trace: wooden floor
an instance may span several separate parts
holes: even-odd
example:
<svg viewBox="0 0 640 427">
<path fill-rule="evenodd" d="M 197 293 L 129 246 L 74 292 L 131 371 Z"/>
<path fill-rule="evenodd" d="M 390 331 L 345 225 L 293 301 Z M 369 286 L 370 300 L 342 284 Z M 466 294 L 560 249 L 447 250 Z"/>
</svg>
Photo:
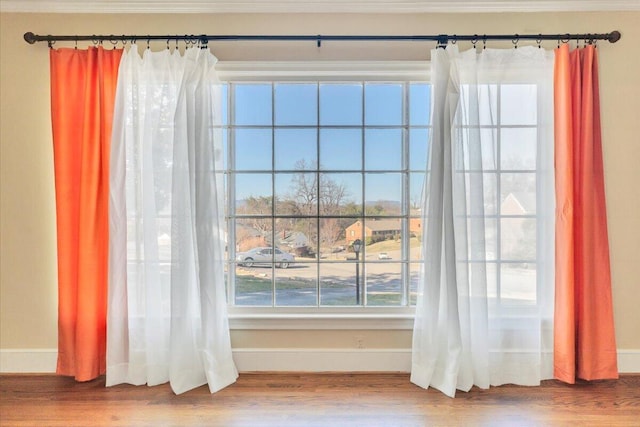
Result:
<svg viewBox="0 0 640 427">
<path fill-rule="evenodd" d="M 408 374 L 308 374 L 256 373 L 241 375 L 235 384 L 213 395 L 204 386 L 176 397 L 167 385 L 152 387 L 122 385 L 105 389 L 104 377 L 88 383 L 76 383 L 72 379 L 50 375 L 0 375 L 0 425 L 5 426 L 329 426 L 576 426 L 640 426 L 640 375 L 627 375 L 618 380 L 579 384 L 572 386 L 549 380 L 539 387 L 502 386 L 487 390 L 473 389 L 467 393 L 459 392 L 453 400 L 434 390 L 423 390 L 410 383 Z"/>
</svg>

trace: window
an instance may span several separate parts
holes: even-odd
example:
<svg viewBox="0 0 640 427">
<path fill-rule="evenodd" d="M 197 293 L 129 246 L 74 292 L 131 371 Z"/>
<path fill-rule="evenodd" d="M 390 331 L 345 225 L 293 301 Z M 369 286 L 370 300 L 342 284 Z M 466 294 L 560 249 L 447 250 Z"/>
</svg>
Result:
<svg viewBox="0 0 640 427">
<path fill-rule="evenodd" d="M 227 273 L 229 302 L 232 307 L 257 309 L 314 308 L 333 313 L 334 307 L 354 310 L 401 309 L 412 306 L 423 259 L 420 246 L 424 230 L 420 208 L 427 164 L 430 110 L 430 86 L 424 79 L 429 75 L 423 62 L 418 69 L 415 64 L 395 66 L 389 79 L 376 74 L 371 78 L 344 65 L 337 74 L 320 67 L 319 72 L 307 72 L 308 63 L 292 71 L 267 73 L 267 78 L 239 72 L 231 66 L 226 91 L 225 133 L 228 197 L 228 250 Z M 537 256 L 536 231 L 540 218 L 536 211 L 538 154 L 536 118 L 511 115 L 523 98 L 536 105 L 536 86 L 521 84 L 488 87 L 488 96 L 493 97 L 491 119 L 479 125 L 486 159 L 482 172 L 486 195 L 485 213 L 488 292 L 498 304 L 535 305 Z M 357 239 L 363 243 L 356 260 L 353 244 Z M 410 73 L 396 72 L 404 66 L 414 67 Z M 467 179 L 474 179 L 474 171 L 468 171 Z M 469 221 L 478 220 L 469 214 Z"/>
<path fill-rule="evenodd" d="M 230 305 L 241 307 L 409 307 L 416 283 L 413 279 L 422 261 L 420 250 L 421 228 L 419 207 L 427 158 L 429 87 L 426 82 L 401 80 L 367 81 L 345 78 L 311 79 L 307 76 L 294 82 L 283 79 L 240 81 L 229 78 L 226 88 L 227 105 L 226 124 L 228 207 L 228 294 Z M 352 242 L 358 239 L 363 243 L 356 260 Z"/>
</svg>

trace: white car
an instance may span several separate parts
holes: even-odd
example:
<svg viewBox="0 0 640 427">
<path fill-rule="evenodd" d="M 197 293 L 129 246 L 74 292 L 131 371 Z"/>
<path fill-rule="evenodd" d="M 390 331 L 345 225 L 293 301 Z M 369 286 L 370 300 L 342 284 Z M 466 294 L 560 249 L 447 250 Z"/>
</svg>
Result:
<svg viewBox="0 0 640 427">
<path fill-rule="evenodd" d="M 273 262 L 278 268 L 287 268 L 290 264 L 294 262 L 294 257 L 292 254 L 281 251 L 280 249 L 267 247 L 257 247 L 246 252 L 238 253 L 236 259 L 240 264 L 246 267 L 251 267 L 255 265 L 269 265 Z"/>
<path fill-rule="evenodd" d="M 392 258 L 385 252 L 380 252 L 378 255 L 378 259 L 381 260 L 388 260 Z"/>
</svg>

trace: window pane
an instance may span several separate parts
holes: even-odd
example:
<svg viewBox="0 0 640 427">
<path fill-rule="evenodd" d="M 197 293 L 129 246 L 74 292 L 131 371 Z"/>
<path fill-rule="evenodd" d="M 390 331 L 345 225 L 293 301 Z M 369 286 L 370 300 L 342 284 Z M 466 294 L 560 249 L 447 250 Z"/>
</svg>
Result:
<svg viewBox="0 0 640 427">
<path fill-rule="evenodd" d="M 536 221 L 532 218 L 501 218 L 501 258 L 504 260 L 536 260 Z"/>
<path fill-rule="evenodd" d="M 410 215 L 420 217 L 421 213 L 423 200 L 422 200 L 425 182 L 426 174 L 424 173 L 411 173 L 410 176 Z"/>
<path fill-rule="evenodd" d="M 316 259 L 317 249 L 317 234 L 318 220 L 314 218 L 277 218 L 275 236 L 276 246 L 285 252 L 292 254 L 296 257 L 296 262 L 312 262 Z"/>
<path fill-rule="evenodd" d="M 222 129 L 215 135 L 219 135 L 222 139 L 223 151 L 223 158 L 222 160 L 223 164 L 223 168 L 225 171 L 229 169 L 228 158 L 229 160 L 228 153 L 228 139 L 229 133 L 228 129 Z"/>
<path fill-rule="evenodd" d="M 365 132 L 365 168 L 369 170 L 401 170 L 402 162 L 402 129 L 367 129 Z"/>
<path fill-rule="evenodd" d="M 272 218 L 247 218 L 245 219 L 236 219 L 235 222 L 236 248 L 237 255 L 252 250 L 256 248 L 270 246 L 271 237 L 273 222 Z"/>
<path fill-rule="evenodd" d="M 362 167 L 362 131 L 359 129 L 320 129 L 320 168 L 326 170 L 360 170 Z"/>
<path fill-rule="evenodd" d="M 457 170 L 468 170 L 472 171 L 489 170 L 496 170 L 497 162 L 497 136 L 495 127 L 487 128 L 470 127 L 459 130 L 463 146 L 461 150 L 463 155 L 456 157 L 456 162 L 455 166 Z"/>
<path fill-rule="evenodd" d="M 367 173 L 365 176 L 365 191 L 366 209 L 367 215 L 399 215 L 402 210 L 401 199 L 402 201 L 402 175 L 399 173 Z"/>
<path fill-rule="evenodd" d="M 294 215 L 313 216 L 317 215 L 317 173 L 300 173 L 293 174 L 285 173 L 275 175 L 275 189 L 276 211 L 276 215 Z"/>
<path fill-rule="evenodd" d="M 352 219 L 345 220 L 346 225 L 345 228 L 345 246 L 347 246 L 347 260 L 349 257 L 349 253 L 353 253 L 353 249 L 351 246 L 354 241 L 359 239 L 363 242 L 365 238 L 364 221 L 360 218 L 356 218 Z"/>
<path fill-rule="evenodd" d="M 428 164 L 428 141 L 429 135 L 427 129 L 411 129 L 409 133 L 410 159 L 410 170 L 426 171 Z"/>
<path fill-rule="evenodd" d="M 272 211 L 272 185 L 271 181 L 272 175 L 267 173 L 246 174 L 238 173 L 235 177 L 236 213 L 248 215 L 263 214 L 271 215 Z"/>
<path fill-rule="evenodd" d="M 497 170 L 498 160 L 497 131 L 493 126 L 489 128 L 484 128 L 480 129 L 480 133 L 482 164 L 482 169 L 485 171 L 490 171 Z"/>
<path fill-rule="evenodd" d="M 275 170 L 314 170 L 317 166 L 317 131 L 314 129 L 275 129 Z"/>
<path fill-rule="evenodd" d="M 236 170 L 272 170 L 272 157 L 271 153 L 272 147 L 271 141 L 272 133 L 270 129 L 235 129 L 235 142 Z"/>
<path fill-rule="evenodd" d="M 357 213 L 352 210 L 354 203 L 359 208 L 362 204 L 362 175 L 359 173 L 322 173 L 320 176 L 320 215 L 353 215 Z"/>
<path fill-rule="evenodd" d="M 247 267 L 239 265 L 236 267 L 235 284 L 235 304 L 240 306 L 244 305 L 257 306 L 271 306 L 273 297 L 272 276 L 272 267 L 258 266 Z"/>
<path fill-rule="evenodd" d="M 282 84 L 275 84 L 274 90 L 275 94 L 275 125 L 313 125 L 317 124 L 317 84 Z"/>
<path fill-rule="evenodd" d="M 362 285 L 364 271 L 361 264 L 356 264 L 355 261 L 341 263 L 324 263 L 319 265 L 320 279 L 320 304 L 332 306 L 347 306 L 356 304 L 356 269 L 358 272 L 358 282 Z M 360 295 L 362 301 L 364 295 Z"/>
<path fill-rule="evenodd" d="M 537 86 L 534 84 L 515 84 L 513 85 L 501 85 L 500 89 L 501 113 L 501 125 L 537 125 Z"/>
<path fill-rule="evenodd" d="M 431 102 L 430 95 L 431 87 L 429 84 L 417 83 L 412 83 L 410 86 L 410 103 L 409 122 L 411 126 L 425 126 L 430 124 L 430 106 Z"/>
<path fill-rule="evenodd" d="M 158 260 L 170 262 L 171 260 L 171 226 L 172 218 L 168 217 L 161 217 L 155 219 L 155 224 L 157 239 L 157 251 Z M 146 248 L 149 252 L 152 248 Z"/>
<path fill-rule="evenodd" d="M 272 125 L 272 86 L 269 84 L 235 84 L 235 105 L 234 112 L 236 125 Z"/>
<path fill-rule="evenodd" d="M 532 305 L 536 303 L 537 296 L 536 287 L 536 264 L 532 263 L 505 263 L 501 265 L 500 278 L 500 286 L 501 302 L 506 305 Z"/>
<path fill-rule="evenodd" d="M 482 215 L 495 215 L 497 212 L 497 194 L 496 173 L 485 173 L 474 172 L 465 174 L 466 178 L 466 214 L 475 216 Z M 477 200 L 471 195 L 479 195 L 482 190 L 482 205 L 478 199 L 476 204 L 472 204 L 471 200 Z M 481 184 L 483 188 L 476 188 L 480 186 Z"/>
<path fill-rule="evenodd" d="M 353 219 L 343 218 L 320 218 L 320 260 L 336 261 L 340 260 L 344 261 L 346 254 L 345 231 L 346 228 L 353 223 Z"/>
<path fill-rule="evenodd" d="M 489 108 L 482 108 L 476 113 L 466 117 L 465 124 L 474 126 L 481 125 L 498 125 L 498 85 L 462 85 L 460 93 L 460 101 L 462 105 L 462 110 L 469 112 L 476 110 L 469 106 L 479 104 Z"/>
<path fill-rule="evenodd" d="M 372 84 L 370 83 L 365 85 L 365 125 L 371 126 L 394 125 L 401 125 L 403 117 L 402 98 L 403 86 L 399 84 Z"/>
<path fill-rule="evenodd" d="M 484 219 L 485 235 L 485 260 L 497 260 L 498 256 L 498 251 L 497 247 L 498 243 L 498 219 L 486 218 Z"/>
<path fill-rule="evenodd" d="M 418 292 L 419 284 L 422 279 L 422 275 L 424 274 L 422 270 L 423 264 L 419 263 L 411 263 L 409 266 L 410 283 L 409 286 L 410 287 L 409 291 L 410 293 L 409 298 L 409 302 L 412 306 L 416 304 L 417 296 Z"/>
<path fill-rule="evenodd" d="M 276 306 L 316 306 L 318 294 L 317 289 L 317 272 L 318 268 L 317 264 L 305 263 L 299 263 L 287 268 L 277 268 L 275 285 L 276 293 Z"/>
<path fill-rule="evenodd" d="M 386 252 L 390 259 L 401 260 L 401 248 L 400 237 L 402 221 L 397 218 L 390 219 L 380 218 L 366 218 L 364 225 L 365 245 L 365 250 L 367 258 L 371 256 L 377 259 L 380 252 Z"/>
<path fill-rule="evenodd" d="M 422 244 L 423 239 L 427 237 L 426 236 L 423 231 L 423 225 L 422 218 L 409 218 L 409 228 L 410 244 L 409 242 L 410 250 L 410 260 L 415 261 L 423 259 Z"/>
<path fill-rule="evenodd" d="M 402 301 L 402 264 L 398 263 L 368 263 L 366 267 L 366 281 L 367 305 L 372 306 L 389 306 L 400 305 Z"/>
<path fill-rule="evenodd" d="M 537 146 L 537 128 L 503 128 L 501 131 L 501 168 L 504 170 L 536 170 Z"/>
<path fill-rule="evenodd" d="M 534 214 L 536 211 L 536 177 L 535 173 L 504 173 L 500 175 L 501 177 L 501 202 L 500 211 L 502 215 L 517 215 Z"/>
<path fill-rule="evenodd" d="M 320 125 L 362 125 L 362 95 L 363 90 L 361 84 L 320 84 Z"/>
</svg>

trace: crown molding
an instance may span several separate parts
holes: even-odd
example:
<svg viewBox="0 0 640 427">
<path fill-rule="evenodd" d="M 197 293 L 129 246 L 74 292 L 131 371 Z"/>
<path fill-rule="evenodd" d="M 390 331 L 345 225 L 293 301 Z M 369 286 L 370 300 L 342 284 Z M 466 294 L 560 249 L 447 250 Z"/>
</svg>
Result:
<svg viewBox="0 0 640 427">
<path fill-rule="evenodd" d="M 640 1 L 636 0 L 447 0 L 239 0 L 141 0 L 133 1 L 113 0 L 0 0 L 0 12 L 13 13 L 172 13 L 467 13 L 490 12 L 570 12 L 605 11 L 640 11 Z"/>
</svg>

